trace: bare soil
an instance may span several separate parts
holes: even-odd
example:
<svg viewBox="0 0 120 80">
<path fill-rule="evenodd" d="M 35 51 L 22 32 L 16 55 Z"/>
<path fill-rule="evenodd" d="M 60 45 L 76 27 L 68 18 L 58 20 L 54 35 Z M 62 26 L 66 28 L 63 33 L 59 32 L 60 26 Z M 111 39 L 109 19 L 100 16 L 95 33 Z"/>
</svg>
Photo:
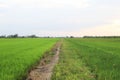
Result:
<svg viewBox="0 0 120 80">
<path fill-rule="evenodd" d="M 32 70 L 30 72 L 26 80 L 50 80 L 51 78 L 54 66 L 57 64 L 59 58 L 59 54 L 61 45 L 61 41 L 57 43 L 56 43 L 52 50 L 51 51 L 52 54 L 53 52 L 52 57 L 49 53 L 46 57 L 45 55 L 44 57 L 40 62 L 38 65 L 39 66 L 37 66 Z"/>
</svg>

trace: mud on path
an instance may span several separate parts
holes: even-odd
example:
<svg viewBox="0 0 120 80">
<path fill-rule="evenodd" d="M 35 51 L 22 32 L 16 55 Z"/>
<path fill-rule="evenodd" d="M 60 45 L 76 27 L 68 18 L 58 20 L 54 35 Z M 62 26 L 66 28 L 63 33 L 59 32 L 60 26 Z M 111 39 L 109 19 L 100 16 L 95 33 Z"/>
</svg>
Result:
<svg viewBox="0 0 120 80">
<path fill-rule="evenodd" d="M 50 80 L 52 75 L 52 72 L 54 67 L 57 63 L 58 62 L 60 49 L 62 42 L 61 41 L 57 43 L 56 43 L 52 50 L 51 51 L 52 54 L 53 52 L 52 56 L 48 54 L 48 55 L 43 58 L 38 65 L 39 66 L 37 66 L 32 70 L 30 72 L 26 80 Z"/>
</svg>

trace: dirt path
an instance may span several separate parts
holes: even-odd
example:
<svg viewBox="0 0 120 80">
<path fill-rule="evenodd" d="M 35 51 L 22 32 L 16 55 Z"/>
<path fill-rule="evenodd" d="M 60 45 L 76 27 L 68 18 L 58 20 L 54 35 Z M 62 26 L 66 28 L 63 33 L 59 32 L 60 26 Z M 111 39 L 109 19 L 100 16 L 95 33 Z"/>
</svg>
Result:
<svg viewBox="0 0 120 80">
<path fill-rule="evenodd" d="M 52 72 L 55 65 L 56 64 L 57 64 L 59 58 L 59 54 L 60 50 L 61 42 L 58 42 L 55 46 L 52 51 L 54 54 L 52 57 L 46 57 L 43 59 L 41 61 L 38 65 L 37 67 L 36 65 L 36 68 L 32 70 L 29 74 L 27 79 L 25 80 L 50 80 L 51 78 Z M 45 62 L 50 61 L 47 63 Z"/>
</svg>

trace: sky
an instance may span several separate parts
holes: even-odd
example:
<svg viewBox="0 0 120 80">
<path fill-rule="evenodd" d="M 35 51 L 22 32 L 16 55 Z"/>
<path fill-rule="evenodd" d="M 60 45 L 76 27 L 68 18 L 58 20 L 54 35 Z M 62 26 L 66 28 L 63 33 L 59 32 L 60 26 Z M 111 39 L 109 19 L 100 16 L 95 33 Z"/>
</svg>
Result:
<svg viewBox="0 0 120 80">
<path fill-rule="evenodd" d="M 21 35 L 29 35 L 34 34 L 40 36 L 77 36 L 75 37 L 82 36 L 120 36 L 120 0 L 0 0 L 0 35 L 18 34 Z"/>
</svg>

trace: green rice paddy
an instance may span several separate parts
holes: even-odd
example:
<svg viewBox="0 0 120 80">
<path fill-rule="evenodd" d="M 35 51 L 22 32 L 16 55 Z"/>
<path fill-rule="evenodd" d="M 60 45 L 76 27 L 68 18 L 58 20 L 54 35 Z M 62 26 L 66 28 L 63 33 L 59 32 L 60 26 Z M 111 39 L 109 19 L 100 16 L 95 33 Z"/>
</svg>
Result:
<svg viewBox="0 0 120 80">
<path fill-rule="evenodd" d="M 51 80 L 120 80 L 120 38 L 64 38 L 62 44 L 61 48 L 59 61 L 54 68 Z M 38 60 L 39 61 L 46 51 L 50 51 L 50 50 L 53 46 L 59 39 L 55 38 L 26 38 L 6 39 L 2 39 L 4 38 L 0 39 L 0 80 L 25 80 L 22 78 L 25 78 L 27 76 L 28 72 L 33 66 L 37 64 Z"/>
<path fill-rule="evenodd" d="M 75 38 L 77 39 L 66 39 L 64 40 L 60 56 L 60 58 L 59 62 L 56 66 L 54 70 L 54 74 L 53 75 L 52 80 L 87 80 L 120 80 L 120 38 L 105 38 L 93 38 L 79 39 Z"/>
<path fill-rule="evenodd" d="M 26 77 L 28 70 L 30 70 L 32 66 L 36 64 L 47 50 L 48 52 L 56 42 L 57 41 L 59 40 L 57 39 L 51 39 L 45 38 L 47 39 L 43 38 L 44 39 L 40 38 L 41 39 L 37 38 L 33 39 L 29 38 L 25 39 L 21 39 L 17 38 L 19 39 L 0 39 L 0 80 L 23 80 L 23 77 Z"/>
</svg>

